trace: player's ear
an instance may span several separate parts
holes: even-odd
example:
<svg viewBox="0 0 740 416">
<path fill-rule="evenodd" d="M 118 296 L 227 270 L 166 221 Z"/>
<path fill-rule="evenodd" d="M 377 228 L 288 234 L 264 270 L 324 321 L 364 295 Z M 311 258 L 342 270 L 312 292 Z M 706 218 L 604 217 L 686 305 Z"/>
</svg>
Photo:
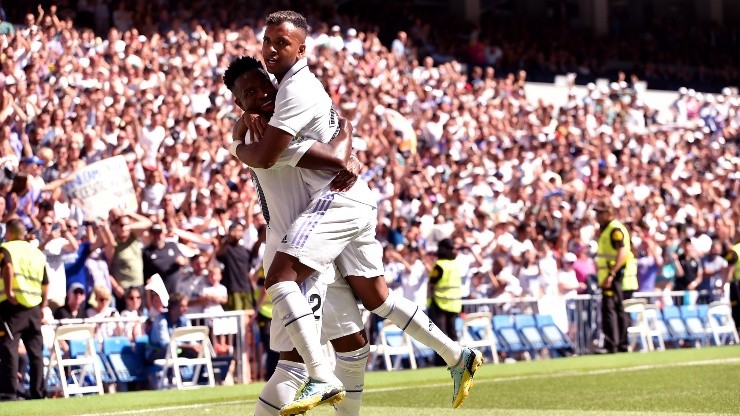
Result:
<svg viewBox="0 0 740 416">
<path fill-rule="evenodd" d="M 304 57 L 306 49 L 306 47 L 305 43 L 301 43 L 303 44 L 299 45 L 298 51 L 299 57 Z"/>
</svg>

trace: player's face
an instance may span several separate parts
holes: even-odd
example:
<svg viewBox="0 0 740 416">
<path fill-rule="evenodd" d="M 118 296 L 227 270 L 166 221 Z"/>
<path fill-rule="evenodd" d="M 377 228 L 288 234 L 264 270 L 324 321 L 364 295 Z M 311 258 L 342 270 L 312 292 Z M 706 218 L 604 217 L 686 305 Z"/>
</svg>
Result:
<svg viewBox="0 0 740 416">
<path fill-rule="evenodd" d="M 304 56 L 305 50 L 305 33 L 300 29 L 288 22 L 284 22 L 278 25 L 271 25 L 267 26 L 264 37 L 262 48 L 263 57 L 267 71 L 274 75 L 280 80 L 291 67 L 300 59 Z"/>
<path fill-rule="evenodd" d="M 271 116 L 274 110 L 275 103 L 275 99 L 277 91 L 265 73 L 260 70 L 253 70 L 244 74 L 235 81 L 233 94 L 237 103 L 245 112 L 262 114 Z"/>
</svg>

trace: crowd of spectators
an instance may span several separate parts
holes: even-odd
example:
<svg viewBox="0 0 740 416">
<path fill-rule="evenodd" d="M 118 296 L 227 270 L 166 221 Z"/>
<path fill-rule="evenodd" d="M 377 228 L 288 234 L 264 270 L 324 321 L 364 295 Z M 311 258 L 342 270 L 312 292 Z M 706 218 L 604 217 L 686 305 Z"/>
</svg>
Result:
<svg viewBox="0 0 740 416">
<path fill-rule="evenodd" d="M 524 90 L 528 74 L 522 70 L 498 78 L 494 67 L 467 66 L 453 59 L 435 62 L 433 55 L 420 58 L 417 28 L 391 34 L 392 42 L 382 42 L 377 31 L 351 26 L 352 22 L 320 22 L 312 16 L 313 32 L 307 46 L 310 68 L 324 84 L 340 114 L 354 124 L 354 146 L 364 167 L 361 175 L 377 194 L 379 223 L 377 237 L 386 246 L 387 281 L 406 296 L 426 305 L 425 258 L 442 238 L 454 239 L 465 274 L 464 296 L 504 299 L 569 295 L 586 292 L 598 230 L 590 205 L 606 198 L 616 207 L 616 217 L 629 225 L 640 267 L 640 291 L 698 289 L 721 292 L 724 248 L 740 239 L 740 156 L 739 152 L 740 98 L 732 88 L 712 95 L 681 88 L 670 108 L 648 108 L 624 74 L 607 88 L 589 84 L 587 95 L 571 94 L 563 107 L 528 100 Z M 202 21 L 196 7 L 164 9 L 151 2 L 135 13 L 125 8 L 83 10 L 93 15 L 97 30 L 73 26 L 73 17 L 53 8 L 27 14 L 25 23 L 0 32 L 0 167 L 3 222 L 16 215 L 23 219 L 49 260 L 49 304 L 61 314 L 79 315 L 87 297 L 94 306 L 88 316 L 109 316 L 139 309 L 147 278 L 159 273 L 169 293 L 184 292 L 191 307 L 218 309 L 225 301 L 218 279 L 229 293 L 254 292 L 260 263 L 259 229 L 265 225 L 248 169 L 228 154 L 232 124 L 240 115 L 220 77 L 230 61 L 239 55 L 259 55 L 263 25 L 257 14 L 252 25 L 222 25 Z M 114 210 L 106 218 L 92 218 L 63 186 L 87 165 L 119 155 L 126 159 L 139 203 L 138 212 Z M 691 278 L 685 265 L 699 259 L 702 279 Z M 112 326 L 105 333 L 136 335 L 141 329 Z M 226 22 L 228 9 L 209 10 L 209 15 Z M 97 13 L 112 17 L 110 26 Z"/>
</svg>

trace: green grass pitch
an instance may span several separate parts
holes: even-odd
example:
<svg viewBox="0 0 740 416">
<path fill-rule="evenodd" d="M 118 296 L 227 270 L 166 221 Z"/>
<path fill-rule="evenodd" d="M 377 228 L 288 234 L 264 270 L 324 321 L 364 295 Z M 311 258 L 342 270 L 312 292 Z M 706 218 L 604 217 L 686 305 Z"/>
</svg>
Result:
<svg viewBox="0 0 740 416">
<path fill-rule="evenodd" d="M 461 409 L 451 410 L 451 382 L 445 368 L 426 368 L 415 371 L 406 370 L 391 372 L 379 371 L 367 373 L 362 415 L 381 416 L 481 416 L 485 415 L 530 416 L 582 415 L 587 416 L 647 415 L 652 416 L 703 415 L 740 415 L 740 346 L 696 349 L 671 350 L 662 352 L 577 357 L 499 365 L 486 364 L 476 375 L 474 388 Z M 240 416 L 252 415 L 256 399 L 263 383 L 249 385 L 209 388 L 186 391 L 156 391 L 121 393 L 111 395 L 37 401 L 0 403 L 0 415 L 17 416 L 103 416 L 126 415 L 162 416 L 187 415 Z M 308 415 L 328 416 L 333 414 L 332 408 L 319 408 Z"/>
</svg>

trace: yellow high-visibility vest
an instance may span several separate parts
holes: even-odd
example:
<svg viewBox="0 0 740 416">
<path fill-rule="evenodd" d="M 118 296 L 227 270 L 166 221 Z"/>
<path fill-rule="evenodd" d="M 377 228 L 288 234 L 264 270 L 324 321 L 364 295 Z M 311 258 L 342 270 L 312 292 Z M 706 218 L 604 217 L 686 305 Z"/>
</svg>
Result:
<svg viewBox="0 0 740 416">
<path fill-rule="evenodd" d="M 611 241 L 611 234 L 614 229 L 618 229 L 624 234 L 624 246 L 627 251 L 627 258 L 624 267 L 624 276 L 622 282 L 622 290 L 631 291 L 638 289 L 637 274 L 637 265 L 635 257 L 631 249 L 631 243 L 629 234 L 625 226 L 620 222 L 616 220 L 612 220 L 601 232 L 598 239 L 597 262 L 597 274 L 599 286 L 605 281 L 612 267 L 616 261 L 618 253 L 618 249 L 614 248 Z"/>
<path fill-rule="evenodd" d="M 462 309 L 462 277 L 459 266 L 455 260 L 444 260 L 440 259 L 436 263 L 442 270 L 442 277 L 434 284 L 433 291 L 433 299 L 439 308 L 445 311 L 456 313 L 460 313 Z"/>
<path fill-rule="evenodd" d="M 736 243 L 732 248 L 733 251 L 735 251 L 737 258 L 733 275 L 733 280 L 740 280 L 740 243 Z"/>
<path fill-rule="evenodd" d="M 18 303 L 28 308 L 38 306 L 42 301 L 42 283 L 44 275 L 46 263 L 46 256 L 39 250 L 26 241 L 17 240 L 3 243 L 0 246 L 8 251 L 14 272 L 13 286 L 12 288 Z M 4 281 L 0 278 L 0 302 L 5 301 L 7 297 L 5 292 Z"/>
</svg>

